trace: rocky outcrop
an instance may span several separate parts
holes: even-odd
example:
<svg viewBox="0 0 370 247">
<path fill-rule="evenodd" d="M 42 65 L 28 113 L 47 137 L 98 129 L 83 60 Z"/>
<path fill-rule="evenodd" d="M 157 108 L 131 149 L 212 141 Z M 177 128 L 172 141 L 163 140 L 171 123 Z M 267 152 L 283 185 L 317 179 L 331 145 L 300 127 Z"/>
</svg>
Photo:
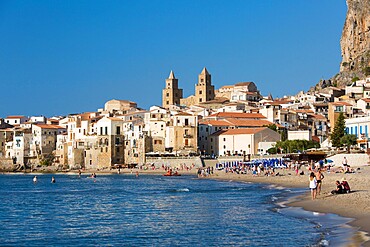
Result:
<svg viewBox="0 0 370 247">
<path fill-rule="evenodd" d="M 318 84 L 313 87 L 311 87 L 309 91 L 323 91 L 326 87 L 331 86 L 342 88 L 350 84 L 357 79 L 363 79 L 366 77 L 370 76 L 370 0 L 346 0 L 348 8 L 345 23 L 343 28 L 341 40 L 340 40 L 342 56 L 342 61 L 340 65 L 340 72 L 328 80 L 321 80 Z"/>
<path fill-rule="evenodd" d="M 362 76 L 367 73 L 370 74 L 370 71 L 366 72 L 366 68 L 370 68 L 370 0 L 347 0 L 347 5 L 348 9 L 340 43 L 341 44 L 342 58 L 342 62 L 340 68 L 340 72 L 356 72 L 358 77 Z"/>
</svg>

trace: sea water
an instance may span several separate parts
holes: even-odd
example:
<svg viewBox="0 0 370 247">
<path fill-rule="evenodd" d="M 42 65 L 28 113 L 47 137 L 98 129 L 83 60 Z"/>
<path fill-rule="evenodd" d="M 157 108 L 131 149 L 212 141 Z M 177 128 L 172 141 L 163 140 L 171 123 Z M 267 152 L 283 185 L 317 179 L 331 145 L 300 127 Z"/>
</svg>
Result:
<svg viewBox="0 0 370 247">
<path fill-rule="evenodd" d="M 293 195 L 303 191 L 249 183 L 200 179 L 193 176 L 169 177 L 150 175 L 98 175 L 96 179 L 74 175 L 38 175 L 38 183 L 32 183 L 33 175 L 0 175 L 0 246 L 322 246 L 327 245 L 338 246 L 347 244 L 346 239 L 355 231 L 344 224 L 349 220 L 333 215 L 324 215 L 287 207 L 278 203 Z M 56 183 L 51 183 L 51 176 L 56 178 Z"/>
</svg>

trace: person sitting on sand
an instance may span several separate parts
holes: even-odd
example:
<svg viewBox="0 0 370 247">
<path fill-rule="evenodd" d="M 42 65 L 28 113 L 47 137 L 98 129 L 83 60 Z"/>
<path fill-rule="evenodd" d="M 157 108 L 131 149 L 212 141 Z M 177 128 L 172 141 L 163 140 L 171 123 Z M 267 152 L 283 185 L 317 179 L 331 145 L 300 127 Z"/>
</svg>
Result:
<svg viewBox="0 0 370 247">
<path fill-rule="evenodd" d="M 311 190 L 311 192 L 312 200 L 316 199 L 317 189 L 317 180 L 314 172 L 311 172 L 309 179 L 309 187 Z"/>
<path fill-rule="evenodd" d="M 338 181 L 336 181 L 336 189 L 332 191 L 331 190 L 331 194 L 342 194 L 344 192 L 343 189 L 343 188 L 340 182 Z"/>
<path fill-rule="evenodd" d="M 343 192 L 346 193 L 350 193 L 351 190 L 349 185 L 345 178 L 343 178 L 342 181 L 341 185 L 343 189 Z"/>
</svg>

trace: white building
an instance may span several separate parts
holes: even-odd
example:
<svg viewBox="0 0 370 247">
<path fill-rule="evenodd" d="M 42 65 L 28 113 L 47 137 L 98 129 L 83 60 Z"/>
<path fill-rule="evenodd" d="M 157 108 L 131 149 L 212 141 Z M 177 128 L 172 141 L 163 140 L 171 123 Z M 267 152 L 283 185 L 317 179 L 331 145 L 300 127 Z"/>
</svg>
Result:
<svg viewBox="0 0 370 247">
<path fill-rule="evenodd" d="M 258 143 L 265 142 L 269 142 L 271 146 L 278 141 L 280 141 L 280 134 L 266 127 L 262 128 L 254 128 L 234 129 L 222 130 L 215 133 L 211 136 L 211 149 L 215 155 L 219 156 L 228 155 L 236 155 L 257 154 L 259 147 L 264 146 Z"/>
<path fill-rule="evenodd" d="M 362 148 L 368 148 L 369 146 L 369 139 L 370 121 L 370 117 L 361 117 L 357 118 L 353 118 L 345 119 L 346 131 L 347 134 L 351 134 L 356 135 L 358 144 Z"/>
<path fill-rule="evenodd" d="M 7 123 L 11 125 L 19 125 L 27 121 L 28 118 L 24 116 L 9 116 L 4 119 L 6 123 Z"/>
</svg>

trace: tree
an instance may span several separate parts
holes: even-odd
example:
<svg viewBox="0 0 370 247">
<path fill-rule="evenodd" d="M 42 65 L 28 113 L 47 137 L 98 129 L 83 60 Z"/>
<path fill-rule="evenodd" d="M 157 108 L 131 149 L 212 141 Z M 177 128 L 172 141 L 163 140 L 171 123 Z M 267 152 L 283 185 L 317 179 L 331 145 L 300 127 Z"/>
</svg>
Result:
<svg viewBox="0 0 370 247">
<path fill-rule="evenodd" d="M 334 129 L 331 135 L 331 141 L 333 146 L 336 147 L 340 147 L 341 145 L 341 139 L 345 134 L 345 122 L 343 113 L 341 112 L 339 115 L 337 120 L 334 126 Z"/>
<path fill-rule="evenodd" d="M 316 148 L 320 147 L 320 144 L 314 141 L 302 140 L 287 140 L 283 141 L 280 141 L 275 144 L 276 149 L 281 149 L 283 153 L 288 153 L 302 151 L 312 148 Z M 273 150 L 270 151 L 273 152 Z M 268 151 L 270 154 L 269 150 Z"/>
<path fill-rule="evenodd" d="M 349 152 L 352 145 L 356 145 L 357 143 L 357 139 L 356 135 L 351 134 L 347 134 L 343 136 L 340 140 L 340 142 L 341 144 L 346 146 L 347 147 L 347 151 Z"/>
<path fill-rule="evenodd" d="M 264 125 L 264 127 L 268 127 L 268 128 L 277 132 L 277 126 L 274 124 L 270 124 L 268 125 Z"/>
</svg>

